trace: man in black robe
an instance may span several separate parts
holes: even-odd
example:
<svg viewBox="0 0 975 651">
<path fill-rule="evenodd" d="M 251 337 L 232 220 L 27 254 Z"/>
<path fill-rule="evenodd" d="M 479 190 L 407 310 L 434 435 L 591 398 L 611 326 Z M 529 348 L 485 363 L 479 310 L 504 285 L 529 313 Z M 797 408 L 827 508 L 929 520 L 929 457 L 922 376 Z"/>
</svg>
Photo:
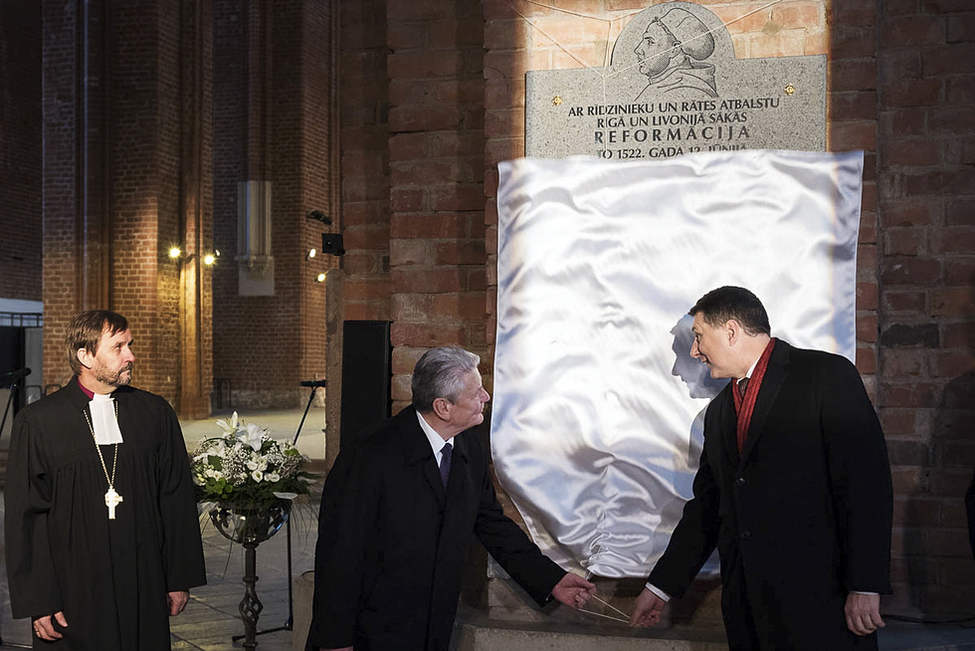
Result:
<svg viewBox="0 0 975 651">
<path fill-rule="evenodd" d="M 492 485 L 487 454 L 469 430 L 483 422 L 483 408 L 489 397 L 482 385 L 477 356 L 456 346 L 428 350 L 415 365 L 412 381 L 413 403 L 359 445 L 341 452 L 327 480 L 322 499 L 316 555 L 313 616 L 306 649 L 370 651 L 447 651 L 461 587 L 461 576 L 474 535 L 510 575 L 541 605 L 553 598 L 576 609 L 589 599 L 595 586 L 549 560 L 515 523 L 503 514 Z"/>
<path fill-rule="evenodd" d="M 187 602 L 189 588 L 205 584 L 205 568 L 193 486 L 184 442 L 175 412 L 163 398 L 131 387 L 133 356 L 127 320 L 109 311 L 91 311 L 76 316 L 69 325 L 66 341 L 69 362 L 77 376 L 59 391 L 23 409 L 15 419 L 7 471 L 5 498 L 6 564 L 13 617 L 32 617 L 35 648 L 111 651 L 162 651 L 171 649 L 168 618 L 181 613 Z"/>
</svg>

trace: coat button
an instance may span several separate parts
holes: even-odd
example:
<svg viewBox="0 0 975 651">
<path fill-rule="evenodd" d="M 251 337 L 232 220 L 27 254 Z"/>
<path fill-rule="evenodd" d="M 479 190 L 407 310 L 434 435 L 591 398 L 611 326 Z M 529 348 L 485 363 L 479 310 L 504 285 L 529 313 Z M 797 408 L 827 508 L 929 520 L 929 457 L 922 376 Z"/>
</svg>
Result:
<svg viewBox="0 0 975 651">
<path fill-rule="evenodd" d="M 739 485 L 743 485 L 745 482 L 745 478 L 741 476 L 739 476 L 738 478 L 737 476 L 736 483 Z"/>
<path fill-rule="evenodd" d="M 750 530 L 745 530 L 741 532 L 740 537 L 743 540 L 748 539 L 751 535 L 751 534 Z"/>
</svg>

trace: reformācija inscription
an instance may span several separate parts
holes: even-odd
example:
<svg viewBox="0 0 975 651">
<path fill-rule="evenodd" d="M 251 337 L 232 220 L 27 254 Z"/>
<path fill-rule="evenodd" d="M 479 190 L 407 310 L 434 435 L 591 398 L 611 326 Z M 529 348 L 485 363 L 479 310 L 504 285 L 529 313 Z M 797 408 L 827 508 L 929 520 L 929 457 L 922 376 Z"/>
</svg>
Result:
<svg viewBox="0 0 975 651">
<path fill-rule="evenodd" d="M 728 30 L 710 10 L 691 3 L 673 2 L 650 7 L 631 19 L 614 46 L 610 68 L 528 72 L 526 82 L 526 155 L 553 158 L 575 155 L 589 155 L 614 160 L 659 158 L 703 151 L 767 148 L 774 149 L 824 150 L 826 133 L 825 106 L 826 63 L 825 55 L 736 60 Z"/>
</svg>

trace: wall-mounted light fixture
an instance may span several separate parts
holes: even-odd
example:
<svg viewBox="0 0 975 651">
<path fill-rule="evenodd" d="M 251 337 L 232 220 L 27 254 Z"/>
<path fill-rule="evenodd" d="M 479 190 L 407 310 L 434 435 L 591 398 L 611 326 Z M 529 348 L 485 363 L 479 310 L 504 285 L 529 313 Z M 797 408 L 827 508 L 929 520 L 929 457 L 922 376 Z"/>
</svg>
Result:
<svg viewBox="0 0 975 651">
<path fill-rule="evenodd" d="M 323 212 L 319 210 L 313 210 L 306 213 L 306 218 L 310 219 L 314 219 L 321 222 L 326 225 L 331 225 L 333 220 Z"/>
<path fill-rule="evenodd" d="M 324 272 L 317 274 L 315 281 L 317 283 L 321 283 L 325 282 L 327 278 L 327 274 Z"/>
<path fill-rule="evenodd" d="M 317 253 L 317 249 L 313 248 L 312 248 L 306 253 L 305 260 L 307 261 L 316 257 Z"/>
<path fill-rule="evenodd" d="M 169 249 L 168 254 L 169 259 L 181 265 L 184 265 L 200 255 L 195 253 L 184 258 L 181 250 L 178 246 L 174 246 Z M 202 255 L 201 259 L 204 265 L 208 267 L 213 266 L 216 262 L 220 255 L 220 250 L 215 250 L 211 253 L 206 253 Z"/>
</svg>

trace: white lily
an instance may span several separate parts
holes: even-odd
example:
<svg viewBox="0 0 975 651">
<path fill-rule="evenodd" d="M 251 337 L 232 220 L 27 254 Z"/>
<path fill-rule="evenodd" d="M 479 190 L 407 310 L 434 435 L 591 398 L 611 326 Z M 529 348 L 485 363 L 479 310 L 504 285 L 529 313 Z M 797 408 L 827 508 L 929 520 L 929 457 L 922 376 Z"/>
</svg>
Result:
<svg viewBox="0 0 975 651">
<path fill-rule="evenodd" d="M 237 412 L 235 410 L 229 420 L 223 419 L 218 419 L 215 424 L 222 429 L 226 433 L 232 433 L 237 430 L 239 421 Z"/>
<path fill-rule="evenodd" d="M 253 423 L 248 423 L 244 429 L 240 430 L 237 434 L 238 439 L 243 443 L 250 446 L 255 451 L 259 451 L 261 448 L 263 435 L 263 431 L 260 427 Z"/>
</svg>

